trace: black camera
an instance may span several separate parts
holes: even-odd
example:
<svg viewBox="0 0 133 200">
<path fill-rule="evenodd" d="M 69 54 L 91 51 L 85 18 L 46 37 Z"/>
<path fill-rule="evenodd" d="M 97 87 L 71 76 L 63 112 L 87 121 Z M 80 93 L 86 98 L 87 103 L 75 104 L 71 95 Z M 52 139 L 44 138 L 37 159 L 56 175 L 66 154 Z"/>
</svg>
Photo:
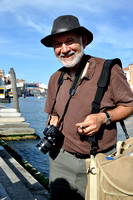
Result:
<svg viewBox="0 0 133 200">
<path fill-rule="evenodd" d="M 64 135 L 53 125 L 48 125 L 44 130 L 43 132 L 44 136 L 36 146 L 37 146 L 37 148 L 45 154 L 52 148 L 53 144 L 58 145 L 64 144 L 63 143 L 64 139 Z"/>
</svg>

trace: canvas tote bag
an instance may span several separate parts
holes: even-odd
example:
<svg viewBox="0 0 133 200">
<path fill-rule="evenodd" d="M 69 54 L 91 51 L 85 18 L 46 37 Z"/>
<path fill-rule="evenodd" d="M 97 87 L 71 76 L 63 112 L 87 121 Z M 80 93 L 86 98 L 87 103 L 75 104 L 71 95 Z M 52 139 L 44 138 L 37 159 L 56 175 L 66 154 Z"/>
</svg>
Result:
<svg viewBox="0 0 133 200">
<path fill-rule="evenodd" d="M 86 195 L 85 200 L 133 200 L 133 137 L 129 138 L 124 141 L 118 141 L 117 145 L 117 149 L 115 153 L 108 157 L 105 154 L 101 153 L 98 154 L 94 157 L 92 154 L 91 158 L 86 160 L 87 173 L 88 179 L 88 183 L 86 191 Z"/>
</svg>

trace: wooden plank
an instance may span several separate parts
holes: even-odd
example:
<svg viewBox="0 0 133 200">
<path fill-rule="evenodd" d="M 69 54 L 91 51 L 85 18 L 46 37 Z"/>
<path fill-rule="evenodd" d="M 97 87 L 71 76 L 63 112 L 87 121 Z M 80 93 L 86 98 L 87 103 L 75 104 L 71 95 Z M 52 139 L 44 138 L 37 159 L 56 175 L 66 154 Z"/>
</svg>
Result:
<svg viewBox="0 0 133 200">
<path fill-rule="evenodd" d="M 25 120 L 25 118 L 21 117 L 2 117 L 1 119 L 0 117 L 0 122 L 24 122 Z"/>
<path fill-rule="evenodd" d="M 4 129 L 13 128 L 26 128 L 30 127 L 30 124 L 26 122 L 0 122 L 0 129 Z"/>
<path fill-rule="evenodd" d="M 30 128 L 30 124 L 25 122 L 25 118 L 21 117 L 21 113 L 17 112 L 17 110 L 13 108 L 7 108 L 3 107 L 5 108 L 0 108 L 0 133 L 1 137 L 5 139 L 9 139 L 14 140 L 16 137 L 16 139 L 20 139 L 24 137 L 25 138 L 29 139 L 34 137 L 34 139 L 38 136 L 35 134 L 35 130 L 32 128 Z"/>
<path fill-rule="evenodd" d="M 20 135 L 23 134 L 21 135 L 26 134 L 34 134 L 35 132 L 36 131 L 32 128 L 10 128 L 8 129 L 0 129 L 0 134 L 1 136 L 10 135 Z"/>
<path fill-rule="evenodd" d="M 2 112 L 16 112 L 18 111 L 14 108 L 1 108 L 0 110 L 0 114 Z"/>
<path fill-rule="evenodd" d="M 0 115 L 0 117 L 20 117 L 21 115 L 21 113 L 15 112 L 1 112 Z"/>
</svg>

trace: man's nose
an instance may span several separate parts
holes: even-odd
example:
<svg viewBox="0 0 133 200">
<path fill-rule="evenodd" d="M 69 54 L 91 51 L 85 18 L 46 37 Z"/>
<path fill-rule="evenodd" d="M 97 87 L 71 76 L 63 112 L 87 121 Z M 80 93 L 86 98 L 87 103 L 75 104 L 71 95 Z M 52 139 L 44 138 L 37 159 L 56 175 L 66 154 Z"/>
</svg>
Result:
<svg viewBox="0 0 133 200">
<path fill-rule="evenodd" d="M 69 46 L 63 43 L 61 49 L 62 54 L 63 53 L 67 53 L 69 50 L 70 52 L 70 50 Z"/>
</svg>

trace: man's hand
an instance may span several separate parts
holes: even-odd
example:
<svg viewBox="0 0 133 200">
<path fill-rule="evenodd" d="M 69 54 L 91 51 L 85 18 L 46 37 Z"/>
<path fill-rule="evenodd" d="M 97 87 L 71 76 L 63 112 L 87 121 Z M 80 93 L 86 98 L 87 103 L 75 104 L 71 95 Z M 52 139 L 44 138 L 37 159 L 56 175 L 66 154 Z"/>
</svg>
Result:
<svg viewBox="0 0 133 200">
<path fill-rule="evenodd" d="M 88 115 L 83 122 L 79 123 L 76 124 L 76 125 L 78 128 L 78 132 L 79 134 L 83 134 L 91 136 L 98 132 L 102 124 L 105 124 L 106 116 L 107 115 L 103 112 L 104 113 L 92 114 Z M 117 106 L 119 107 L 117 107 L 113 109 L 108 111 L 107 109 L 107 111 L 109 114 L 111 118 L 112 123 L 113 122 L 117 122 L 121 120 L 125 119 L 131 115 L 133 114 L 133 107 Z"/>
<path fill-rule="evenodd" d="M 59 117 L 57 115 L 53 115 L 51 116 L 50 125 L 54 125 L 56 127 L 57 126 L 59 121 Z M 49 122 L 50 116 L 49 117 L 47 123 Z"/>
<path fill-rule="evenodd" d="M 101 125 L 105 123 L 106 117 L 105 113 L 100 113 L 96 114 L 91 114 L 87 116 L 83 122 L 79 123 L 76 124 L 76 125 L 78 128 L 78 133 L 81 134 L 87 135 L 91 136 L 98 132 L 101 126 Z"/>
</svg>

